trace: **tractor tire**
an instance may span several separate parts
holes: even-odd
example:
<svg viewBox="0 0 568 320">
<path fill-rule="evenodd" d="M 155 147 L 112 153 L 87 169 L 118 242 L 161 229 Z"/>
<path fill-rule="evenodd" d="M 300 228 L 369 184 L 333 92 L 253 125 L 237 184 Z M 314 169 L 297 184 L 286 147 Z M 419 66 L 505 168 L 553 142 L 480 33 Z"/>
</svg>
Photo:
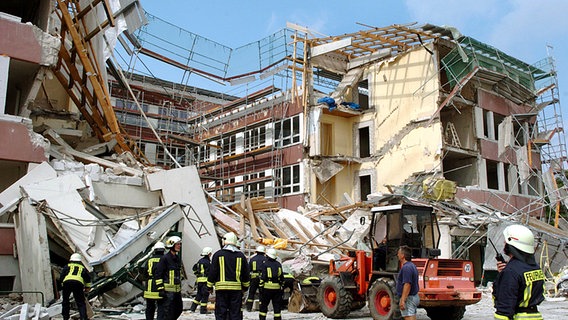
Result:
<svg viewBox="0 0 568 320">
<path fill-rule="evenodd" d="M 352 294 L 346 289 L 344 287 L 339 277 L 334 276 L 323 279 L 319 286 L 317 297 L 321 312 L 328 318 L 345 318 L 350 313 L 353 300 Z"/>
<path fill-rule="evenodd" d="M 401 317 L 398 302 L 396 295 L 395 283 L 394 280 L 387 278 L 381 278 L 373 282 L 368 292 L 368 300 L 369 308 L 372 318 L 376 320 L 387 320 L 400 319 Z"/>
<path fill-rule="evenodd" d="M 428 317 L 432 320 L 440 320 L 453 319 L 458 320 L 462 319 L 464 315 L 466 310 L 466 306 L 458 306 L 454 307 L 431 307 L 425 308 Z"/>
</svg>

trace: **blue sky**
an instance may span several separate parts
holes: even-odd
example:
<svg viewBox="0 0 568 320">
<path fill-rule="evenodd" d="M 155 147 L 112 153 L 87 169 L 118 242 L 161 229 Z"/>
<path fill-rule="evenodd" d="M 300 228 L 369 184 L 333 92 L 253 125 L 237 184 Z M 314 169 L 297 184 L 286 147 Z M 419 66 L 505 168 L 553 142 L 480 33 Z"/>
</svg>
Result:
<svg viewBox="0 0 568 320">
<path fill-rule="evenodd" d="M 146 11 L 173 24 L 199 35 L 233 48 L 244 45 L 270 35 L 286 26 L 286 22 L 291 22 L 311 29 L 325 35 L 335 35 L 353 32 L 367 28 L 358 24 L 380 27 L 414 22 L 453 26 L 457 28 L 464 34 L 491 45 L 513 56 L 531 64 L 546 57 L 548 45 L 552 46 L 558 73 L 561 103 L 564 107 L 563 114 L 567 118 L 568 94 L 568 19 L 565 15 L 568 11 L 568 0 L 483 0 L 469 1 L 447 0 L 384 0 L 340 1 L 333 0 L 321 1 L 308 0 L 298 1 L 243 0 L 239 1 L 220 0 L 198 1 L 174 0 L 141 0 L 142 5 Z"/>
</svg>

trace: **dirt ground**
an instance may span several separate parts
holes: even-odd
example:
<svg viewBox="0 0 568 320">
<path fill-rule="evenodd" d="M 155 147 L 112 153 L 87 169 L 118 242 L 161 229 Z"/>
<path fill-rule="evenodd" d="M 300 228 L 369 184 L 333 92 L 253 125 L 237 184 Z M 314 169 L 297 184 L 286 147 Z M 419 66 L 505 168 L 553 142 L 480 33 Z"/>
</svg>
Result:
<svg viewBox="0 0 568 320">
<path fill-rule="evenodd" d="M 494 310 L 490 292 L 484 292 L 482 300 L 477 304 L 466 307 L 466 312 L 462 320 L 492 319 Z M 558 299 L 559 301 L 544 301 L 539 307 L 545 320 L 557 320 L 566 319 L 568 311 L 568 300 L 564 299 Z M 284 311 L 282 313 L 282 319 L 311 320 L 323 320 L 327 318 L 320 313 L 303 314 Z M 214 314 L 202 315 L 190 312 L 184 312 L 179 319 L 214 319 Z M 359 311 L 352 313 L 347 319 L 372 319 L 369 314 L 368 308 L 365 307 Z M 245 312 L 243 318 L 247 320 L 258 319 L 258 312 Z M 417 320 L 429 320 L 424 309 L 419 309 Z M 267 319 L 273 319 L 273 314 L 269 311 Z"/>
</svg>

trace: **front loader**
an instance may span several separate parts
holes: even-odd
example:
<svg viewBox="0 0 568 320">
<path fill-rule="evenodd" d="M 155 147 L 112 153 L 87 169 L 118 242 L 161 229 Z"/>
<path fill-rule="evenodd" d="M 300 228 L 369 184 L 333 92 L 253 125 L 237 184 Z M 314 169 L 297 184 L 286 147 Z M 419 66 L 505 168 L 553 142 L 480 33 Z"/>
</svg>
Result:
<svg viewBox="0 0 568 320">
<path fill-rule="evenodd" d="M 419 271 L 419 287 L 420 307 L 425 308 L 428 316 L 433 320 L 460 320 L 465 312 L 465 306 L 476 303 L 481 300 L 481 293 L 475 287 L 473 265 L 471 261 L 454 259 L 439 259 L 439 228 L 432 207 L 404 204 L 372 208 L 370 235 L 372 252 L 352 251 L 338 260 L 330 261 L 328 276 L 321 283 L 318 290 L 318 303 L 323 314 L 330 318 L 345 318 L 351 311 L 359 309 L 368 303 L 371 315 L 375 319 L 387 320 L 400 318 L 395 282 L 400 266 L 396 252 L 401 245 L 408 245 L 412 250 L 413 261 Z"/>
</svg>

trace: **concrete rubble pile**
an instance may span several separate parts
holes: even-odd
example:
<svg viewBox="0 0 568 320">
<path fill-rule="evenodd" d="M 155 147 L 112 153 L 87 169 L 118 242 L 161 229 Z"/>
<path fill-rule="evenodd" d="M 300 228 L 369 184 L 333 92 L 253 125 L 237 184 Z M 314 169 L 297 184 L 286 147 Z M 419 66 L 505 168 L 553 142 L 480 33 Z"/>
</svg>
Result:
<svg viewBox="0 0 568 320">
<path fill-rule="evenodd" d="M 219 237 L 230 230 L 239 235 L 242 251 L 251 256 L 260 243 L 278 248 L 286 270 L 298 278 L 314 275 L 324 276 L 329 261 L 348 251 L 359 249 L 370 250 L 367 235 L 371 220 L 370 207 L 404 202 L 432 206 L 437 212 L 443 233 L 468 235 L 466 239 L 452 252 L 456 259 L 471 246 L 489 236 L 497 243 L 503 225 L 514 218 L 477 204 L 412 199 L 390 194 L 375 194 L 366 202 L 333 207 L 311 205 L 295 211 L 280 208 L 277 203 L 263 198 L 243 198 L 236 204 L 223 204 L 203 191 L 197 169 L 193 167 L 165 170 L 142 166 L 123 154 L 108 160 L 82 154 L 73 150 L 52 132 L 46 132 L 60 145 L 50 148 L 53 161 L 39 164 L 0 195 L 1 215 L 8 215 L 14 222 L 16 237 L 15 264 L 19 266 L 18 278 L 23 294 L 23 304 L 4 311 L 3 317 L 34 313 L 40 319 L 51 317 L 57 310 L 57 272 L 72 252 L 81 252 L 86 264 L 96 276 L 90 298 L 98 297 L 101 307 L 117 308 L 133 302 L 138 303 L 143 288 L 138 276 L 138 269 L 154 243 L 175 231 L 183 237 L 182 254 L 185 274 L 184 291 L 187 297 L 192 290 L 195 279 L 189 268 L 199 259 L 200 247 L 209 246 L 216 250 L 220 249 Z M 530 217 L 529 224 L 539 235 L 539 253 L 546 245 L 548 261 L 542 266 L 549 272 L 560 269 L 565 262 L 567 232 L 555 228 Z M 495 270 L 494 251 L 489 249 L 485 251 L 483 270 Z M 78 162 L 76 158 L 89 159 L 88 163 Z"/>
</svg>

